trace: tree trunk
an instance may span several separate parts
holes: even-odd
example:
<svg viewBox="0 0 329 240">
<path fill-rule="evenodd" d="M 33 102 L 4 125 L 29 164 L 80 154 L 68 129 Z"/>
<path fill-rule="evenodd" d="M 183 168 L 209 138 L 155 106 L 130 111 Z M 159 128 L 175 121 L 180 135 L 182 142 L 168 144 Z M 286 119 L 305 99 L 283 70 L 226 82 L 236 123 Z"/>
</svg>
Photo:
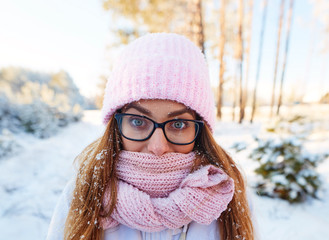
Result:
<svg viewBox="0 0 329 240">
<path fill-rule="evenodd" d="M 225 32 L 225 18 L 226 0 L 222 0 L 221 2 L 220 17 L 220 30 L 219 49 L 219 65 L 220 63 L 219 72 L 219 83 L 218 94 L 217 113 L 217 117 L 221 119 L 222 117 L 222 113 L 221 109 L 223 104 L 223 88 L 224 80 L 223 78 L 225 69 L 224 60 L 224 52 L 226 39 Z"/>
<path fill-rule="evenodd" d="M 283 92 L 282 94 L 284 81 L 286 67 L 287 57 L 289 49 L 290 36 L 291 32 L 291 27 L 293 8 L 294 0 L 290 0 L 290 4 L 288 16 L 288 23 L 287 28 L 286 43 L 285 52 L 284 56 L 283 63 L 280 88 L 279 96 L 277 110 L 276 114 L 279 115 L 280 105 L 281 107 L 282 102 L 282 98 Z"/>
<path fill-rule="evenodd" d="M 245 106 L 247 105 L 248 97 L 249 76 L 250 64 L 250 55 L 251 44 L 252 28 L 253 10 L 253 0 L 249 0 L 248 8 L 247 23 L 247 27 L 249 32 L 246 43 L 246 48 L 245 52 L 246 58 L 246 68 L 245 83 L 244 100 Z"/>
<path fill-rule="evenodd" d="M 197 26 L 197 34 L 196 32 L 198 46 L 201 48 L 203 54 L 204 53 L 205 55 L 204 40 L 204 34 L 203 23 L 202 4 L 202 0 L 197 0 L 196 7 L 197 11 L 196 12 Z"/>
<path fill-rule="evenodd" d="M 265 28 L 266 24 L 267 8 L 268 4 L 268 0 L 264 0 L 264 7 L 262 19 L 262 24 L 260 36 L 260 41 L 258 59 L 257 64 L 257 68 L 255 85 L 253 94 L 252 109 L 251 117 L 250 122 L 252 123 L 253 121 L 256 109 L 257 95 L 257 91 L 259 79 L 260 69 L 262 54 L 263 47 L 264 33 Z"/>
<path fill-rule="evenodd" d="M 236 105 L 238 95 L 237 90 L 238 82 L 238 78 L 236 75 L 234 78 L 234 79 L 233 96 L 234 94 L 233 98 L 234 97 L 233 101 L 232 110 L 233 110 L 232 113 L 232 120 L 234 123 L 235 119 L 235 110 L 237 103 Z"/>
<path fill-rule="evenodd" d="M 243 35 L 242 37 L 243 29 L 243 25 L 244 9 L 244 5 L 243 0 L 240 0 L 239 5 L 239 24 L 238 37 L 239 53 L 238 58 L 239 56 L 239 78 L 240 82 L 239 87 L 240 88 L 239 95 L 240 114 L 239 117 L 239 123 L 243 123 L 242 122 L 244 118 L 245 110 L 245 106 L 243 90 Z"/>
<path fill-rule="evenodd" d="M 205 53 L 204 42 L 205 41 L 204 34 L 203 23 L 202 4 L 202 0 L 192 0 L 188 2 L 189 19 L 190 31 L 190 39 L 201 49 L 202 53 Z"/>
<path fill-rule="evenodd" d="M 271 119 L 272 115 L 274 105 L 275 97 L 276 81 L 277 71 L 279 55 L 280 50 L 280 46 L 281 32 L 283 20 L 284 14 L 284 4 L 285 0 L 281 0 L 280 11 L 279 23 L 278 30 L 277 47 L 276 52 L 275 67 L 273 81 L 272 96 L 271 100 L 270 113 L 270 117 Z"/>
</svg>

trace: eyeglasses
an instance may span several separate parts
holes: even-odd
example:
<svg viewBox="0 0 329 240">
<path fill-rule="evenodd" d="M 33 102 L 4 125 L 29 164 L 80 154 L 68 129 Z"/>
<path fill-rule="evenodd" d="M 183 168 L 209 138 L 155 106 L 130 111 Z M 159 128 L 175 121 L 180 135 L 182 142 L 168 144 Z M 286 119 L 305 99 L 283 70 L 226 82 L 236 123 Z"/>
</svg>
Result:
<svg viewBox="0 0 329 240">
<path fill-rule="evenodd" d="M 144 141 L 150 138 L 156 129 L 157 128 L 161 128 L 167 141 L 173 144 L 180 145 L 186 145 L 190 144 L 195 141 L 195 140 L 204 124 L 203 121 L 184 119 L 174 119 L 166 121 L 162 123 L 158 123 L 147 117 L 139 115 L 122 113 L 115 114 L 115 118 L 118 124 L 120 133 L 124 138 L 135 141 Z"/>
</svg>

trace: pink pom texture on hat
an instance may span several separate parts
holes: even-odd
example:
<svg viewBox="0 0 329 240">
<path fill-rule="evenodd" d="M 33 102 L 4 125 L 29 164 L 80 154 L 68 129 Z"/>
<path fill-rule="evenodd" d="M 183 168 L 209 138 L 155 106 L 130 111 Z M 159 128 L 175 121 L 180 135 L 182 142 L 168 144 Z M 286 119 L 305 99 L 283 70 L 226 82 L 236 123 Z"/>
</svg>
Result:
<svg viewBox="0 0 329 240">
<path fill-rule="evenodd" d="M 207 123 L 213 131 L 214 127 L 215 119 L 215 106 L 213 94 L 210 84 L 208 68 L 204 56 L 198 47 L 185 37 L 174 33 L 152 33 L 137 39 L 128 45 L 117 60 L 107 83 L 103 104 L 102 113 L 103 122 L 106 124 L 114 112 L 129 103 L 143 99 L 162 99 L 173 100 L 183 104 L 197 112 Z"/>
</svg>

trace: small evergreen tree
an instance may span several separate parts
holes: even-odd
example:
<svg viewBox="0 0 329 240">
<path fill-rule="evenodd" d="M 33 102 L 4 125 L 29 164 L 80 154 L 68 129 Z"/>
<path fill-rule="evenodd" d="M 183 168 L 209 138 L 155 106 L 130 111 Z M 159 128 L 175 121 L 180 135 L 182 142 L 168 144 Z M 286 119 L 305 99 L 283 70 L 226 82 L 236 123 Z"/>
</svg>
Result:
<svg viewBox="0 0 329 240">
<path fill-rule="evenodd" d="M 255 170 L 256 173 L 261 176 L 261 180 L 257 183 L 256 187 L 258 194 L 276 198 L 280 198 L 289 201 L 290 203 L 303 202 L 310 196 L 314 198 L 318 198 L 317 194 L 321 184 L 320 178 L 318 174 L 315 170 L 317 166 L 327 155 L 320 155 L 310 154 L 305 151 L 300 140 L 295 137 L 283 139 L 272 139 L 262 140 L 257 138 L 258 147 L 253 150 L 250 156 L 252 159 L 258 161 L 260 165 Z"/>
</svg>

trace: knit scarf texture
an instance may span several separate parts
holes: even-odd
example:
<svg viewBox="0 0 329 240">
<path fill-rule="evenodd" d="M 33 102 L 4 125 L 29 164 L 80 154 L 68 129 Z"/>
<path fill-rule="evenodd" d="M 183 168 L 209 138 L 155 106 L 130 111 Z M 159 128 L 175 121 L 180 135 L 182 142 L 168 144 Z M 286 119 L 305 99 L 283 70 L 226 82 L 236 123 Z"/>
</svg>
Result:
<svg viewBox="0 0 329 240">
<path fill-rule="evenodd" d="M 121 151 L 117 165 L 117 175 L 118 179 L 117 192 L 117 204 L 110 217 L 100 218 L 100 225 L 104 230 L 115 227 L 122 224 L 134 229 L 147 232 L 154 232 L 161 231 L 165 229 L 177 229 L 193 221 L 207 225 L 218 218 L 226 209 L 234 194 L 234 181 L 221 169 L 212 165 L 201 166 L 198 170 L 191 172 L 196 156 L 194 152 L 186 154 L 176 153 L 170 153 L 160 156 L 156 156 L 152 154 L 126 151 Z M 111 192 L 108 187 L 105 191 L 103 205 L 104 209 L 108 210 L 107 204 L 111 196 Z"/>
</svg>

